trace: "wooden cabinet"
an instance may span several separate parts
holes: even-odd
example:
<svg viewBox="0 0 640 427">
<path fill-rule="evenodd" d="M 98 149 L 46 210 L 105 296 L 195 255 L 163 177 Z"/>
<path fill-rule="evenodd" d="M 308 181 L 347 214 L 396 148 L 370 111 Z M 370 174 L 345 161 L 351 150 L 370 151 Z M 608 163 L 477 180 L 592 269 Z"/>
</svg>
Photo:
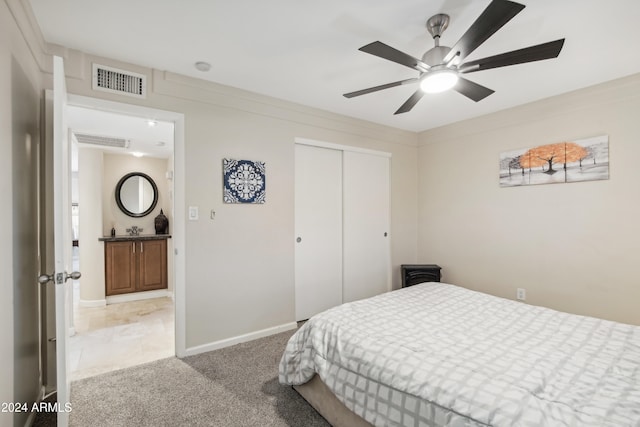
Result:
<svg viewBox="0 0 640 427">
<path fill-rule="evenodd" d="M 115 238 L 113 239 L 105 239 L 105 283 L 107 296 L 167 288 L 167 243 L 166 238 L 158 239 L 129 239 Z"/>
<path fill-rule="evenodd" d="M 135 292 L 137 279 L 137 262 L 134 250 L 136 243 L 135 241 L 114 241 L 112 242 L 105 242 L 105 283 L 107 296 L 125 293 Z"/>
<path fill-rule="evenodd" d="M 140 242 L 141 246 L 141 250 L 138 254 L 139 261 L 138 266 L 138 290 L 143 291 L 167 288 L 167 249 L 166 240 L 147 240 Z"/>
<path fill-rule="evenodd" d="M 441 267 L 434 264 L 417 264 L 411 265 L 405 264 L 401 265 L 402 283 L 402 288 L 425 282 L 439 282 L 441 277 Z"/>
</svg>

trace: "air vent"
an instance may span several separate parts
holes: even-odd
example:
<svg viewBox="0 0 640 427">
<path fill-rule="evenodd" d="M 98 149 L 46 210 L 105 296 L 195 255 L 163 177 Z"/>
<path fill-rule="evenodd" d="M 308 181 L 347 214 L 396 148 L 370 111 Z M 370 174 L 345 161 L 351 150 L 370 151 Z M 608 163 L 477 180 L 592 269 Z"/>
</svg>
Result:
<svg viewBox="0 0 640 427">
<path fill-rule="evenodd" d="M 128 148 L 129 143 L 126 139 L 102 136 L 78 133 L 74 133 L 79 144 L 84 144 L 102 146 L 118 148 Z"/>
<path fill-rule="evenodd" d="M 93 63 L 93 89 L 103 91 L 141 98 L 146 98 L 146 76 L 144 75 Z"/>
</svg>

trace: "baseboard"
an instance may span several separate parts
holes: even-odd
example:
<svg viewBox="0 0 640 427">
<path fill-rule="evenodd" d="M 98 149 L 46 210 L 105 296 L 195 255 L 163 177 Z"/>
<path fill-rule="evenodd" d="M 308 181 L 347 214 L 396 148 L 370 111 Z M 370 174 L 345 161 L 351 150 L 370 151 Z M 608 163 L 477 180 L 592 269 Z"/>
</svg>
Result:
<svg viewBox="0 0 640 427">
<path fill-rule="evenodd" d="M 77 304 L 81 307 L 91 308 L 98 307 L 103 307 L 107 305 L 106 299 L 92 300 L 86 300 L 80 299 Z"/>
<path fill-rule="evenodd" d="M 273 327 L 226 339 L 194 347 L 186 348 L 184 356 L 190 356 L 227 347 L 260 338 L 295 329 L 297 328 L 297 322 L 292 322 Z"/>
<path fill-rule="evenodd" d="M 169 297 L 173 299 L 173 293 L 166 290 L 155 290 L 151 291 L 137 292 L 119 295 L 115 295 L 106 297 L 106 304 L 112 304 L 135 301 L 149 299 L 164 297 Z"/>
</svg>

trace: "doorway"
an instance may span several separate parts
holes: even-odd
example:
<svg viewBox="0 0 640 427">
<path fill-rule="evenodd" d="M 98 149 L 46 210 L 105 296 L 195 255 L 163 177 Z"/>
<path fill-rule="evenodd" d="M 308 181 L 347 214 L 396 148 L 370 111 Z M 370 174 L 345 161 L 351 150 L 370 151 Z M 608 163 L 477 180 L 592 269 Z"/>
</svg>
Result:
<svg viewBox="0 0 640 427">
<path fill-rule="evenodd" d="M 150 120 L 171 125 L 171 141 L 161 141 L 174 146 L 164 164 L 172 165 L 161 174 L 168 192 L 166 196 L 170 201 L 167 211 L 173 221 L 170 225 L 171 243 L 168 252 L 168 273 L 172 285 L 168 292 L 151 295 L 155 298 L 140 300 L 133 298 L 110 301 L 103 295 L 95 298 L 82 296 L 83 276 L 78 283 L 74 283 L 74 323 L 71 330 L 77 334 L 72 338 L 69 360 L 72 371 L 71 379 L 76 379 L 114 369 L 147 362 L 157 358 L 184 355 L 184 301 L 183 297 L 184 263 L 177 254 L 184 240 L 184 213 L 182 208 L 184 197 L 181 191 L 176 191 L 183 177 L 184 142 L 183 138 L 184 118 L 182 114 L 78 96 L 69 95 L 69 109 L 87 110 L 103 114 L 120 115 L 138 120 Z M 74 231 L 77 246 L 73 248 L 74 262 L 81 270 L 85 268 L 80 248 L 89 244 L 104 244 L 97 241 L 97 236 L 83 236 L 78 233 L 83 213 L 91 214 L 90 204 L 84 206 L 81 202 L 71 207 L 77 214 Z M 73 369 L 82 366 L 82 357 L 89 357 L 91 353 L 104 356 L 106 352 L 100 350 L 101 346 L 120 349 L 115 352 L 129 356 L 128 360 L 115 360 L 109 365 L 89 367 L 84 363 L 83 372 L 73 376 Z M 140 354 L 132 357 L 133 352 L 122 343 L 128 341 L 136 345 L 139 350 L 146 349 L 147 356 L 151 355 L 151 359 Z M 121 127 L 117 127 L 117 134 L 127 139 L 128 147 L 133 148 L 135 138 L 123 132 Z M 81 128 L 75 124 L 70 123 L 71 132 Z M 111 157 L 121 155 L 113 151 L 106 150 Z M 143 338 L 152 334 L 152 339 L 145 344 Z M 81 129 L 87 131 L 93 124 L 87 123 Z M 73 340 L 85 342 L 78 346 L 74 346 Z M 102 136 L 108 136 L 105 132 L 95 131 Z M 158 338 L 164 333 L 164 341 Z M 100 230 L 101 235 L 109 234 Z M 99 267 L 104 272 L 104 264 Z"/>
</svg>

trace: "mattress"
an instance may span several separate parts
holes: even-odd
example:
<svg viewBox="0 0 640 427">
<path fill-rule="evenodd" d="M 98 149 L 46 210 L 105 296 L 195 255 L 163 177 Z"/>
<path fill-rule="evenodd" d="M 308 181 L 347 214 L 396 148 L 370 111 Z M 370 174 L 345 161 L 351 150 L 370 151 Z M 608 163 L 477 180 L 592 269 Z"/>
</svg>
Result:
<svg viewBox="0 0 640 427">
<path fill-rule="evenodd" d="M 295 385 L 304 384 L 317 374 L 346 407 L 374 426 L 640 426 L 640 327 L 566 313 L 495 297 L 444 283 L 432 282 L 413 286 L 333 308 L 311 318 L 289 340 L 279 366 L 279 379 L 282 384 Z"/>
</svg>

